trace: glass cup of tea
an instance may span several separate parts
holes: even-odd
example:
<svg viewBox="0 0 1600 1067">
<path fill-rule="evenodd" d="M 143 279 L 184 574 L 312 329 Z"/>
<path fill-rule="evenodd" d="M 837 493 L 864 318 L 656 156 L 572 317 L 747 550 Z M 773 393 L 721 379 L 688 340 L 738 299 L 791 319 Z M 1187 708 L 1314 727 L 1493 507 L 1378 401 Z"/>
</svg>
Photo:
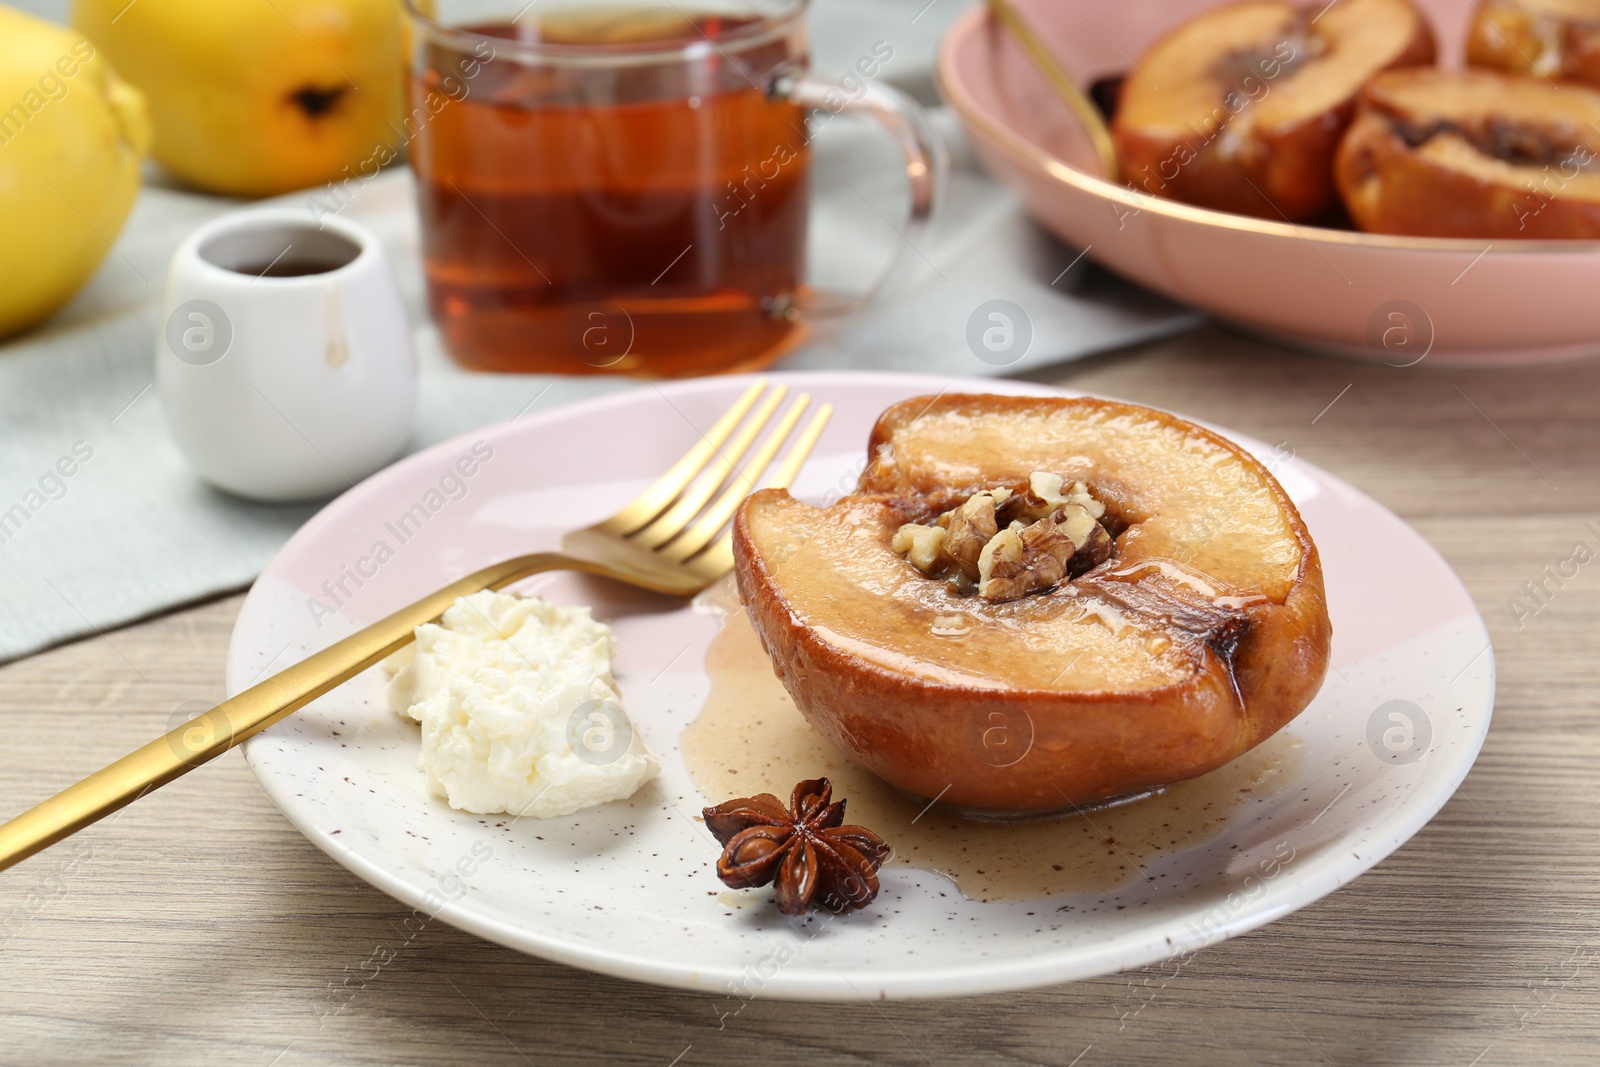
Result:
<svg viewBox="0 0 1600 1067">
<path fill-rule="evenodd" d="M 465 367 L 490 371 L 671 377 L 749 369 L 773 362 L 803 336 L 805 319 L 857 309 L 876 287 L 849 297 L 812 290 L 804 283 L 810 141 L 835 114 L 854 112 L 877 119 L 903 148 L 911 191 L 909 218 L 898 230 L 912 247 L 930 220 L 946 165 L 942 142 L 915 101 L 875 80 L 890 50 L 882 45 L 837 81 L 807 71 L 806 0 L 409 0 L 409 113 L 402 124 L 416 178 L 429 306 L 450 354 Z"/>
</svg>

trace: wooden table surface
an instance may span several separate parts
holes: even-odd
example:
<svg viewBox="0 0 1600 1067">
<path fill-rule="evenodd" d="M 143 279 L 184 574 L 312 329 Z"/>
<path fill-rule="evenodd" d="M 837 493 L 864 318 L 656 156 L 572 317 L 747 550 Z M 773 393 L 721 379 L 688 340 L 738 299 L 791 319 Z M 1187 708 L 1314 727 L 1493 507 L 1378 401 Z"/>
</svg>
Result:
<svg viewBox="0 0 1600 1067">
<path fill-rule="evenodd" d="M 0 878 L 0 1063 L 300 1065 L 331 1063 L 946 1064 L 1280 1063 L 1476 1065 L 1600 1061 L 1600 756 L 1595 709 L 1600 697 L 1600 566 L 1580 568 L 1534 616 L 1517 619 L 1507 602 L 1583 542 L 1600 547 L 1584 523 L 1600 515 L 1600 361 L 1526 371 L 1367 367 L 1289 354 L 1209 327 L 1171 341 L 1072 365 L 1046 376 L 1055 382 L 1177 409 L 1285 446 L 1364 489 L 1417 527 L 1461 574 L 1489 623 L 1499 667 L 1498 705 L 1485 750 L 1459 792 L 1409 844 L 1352 885 L 1260 931 L 1204 950 L 1178 972 L 1160 967 L 1031 992 L 941 1002 L 810 1004 L 757 1001 L 719 1026 L 718 996 L 656 989 L 529 958 L 434 922 L 335 1015 L 325 1016 L 332 986 L 365 969 L 377 946 L 398 944 L 406 908 L 345 872 L 288 826 L 234 752 Z M 163 731 L 180 705 L 222 698 L 225 643 L 241 598 L 231 596 L 0 668 L 0 811 L 15 812 Z"/>
</svg>

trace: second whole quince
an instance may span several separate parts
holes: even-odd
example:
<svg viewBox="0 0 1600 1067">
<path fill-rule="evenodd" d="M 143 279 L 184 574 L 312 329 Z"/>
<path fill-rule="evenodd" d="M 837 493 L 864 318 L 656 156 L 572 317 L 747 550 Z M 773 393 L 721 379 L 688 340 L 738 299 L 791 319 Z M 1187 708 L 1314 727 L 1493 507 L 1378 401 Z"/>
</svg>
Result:
<svg viewBox="0 0 1600 1067">
<path fill-rule="evenodd" d="M 323 183 L 392 158 L 401 94 L 401 0 L 141 0 L 75 0 L 72 24 L 96 42 L 119 72 L 146 95 L 154 118 L 153 157 L 175 176 L 205 191 L 238 196 L 266 196 Z"/>
</svg>

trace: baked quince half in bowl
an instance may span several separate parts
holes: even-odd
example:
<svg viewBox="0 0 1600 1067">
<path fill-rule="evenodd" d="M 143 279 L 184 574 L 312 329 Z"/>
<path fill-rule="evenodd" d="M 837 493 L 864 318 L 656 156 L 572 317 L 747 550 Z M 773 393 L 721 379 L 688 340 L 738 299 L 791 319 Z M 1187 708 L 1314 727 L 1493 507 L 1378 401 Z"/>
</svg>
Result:
<svg viewBox="0 0 1600 1067">
<path fill-rule="evenodd" d="M 1493 68 L 1512 73 L 1600 84 L 1600 0 L 1473 0 L 1474 13 L 1467 33 L 1466 56 L 1468 66 Z"/>
<path fill-rule="evenodd" d="M 1324 679 L 1331 639 L 1320 561 L 1305 525 L 1282 487 L 1252 455 L 1208 430 L 1150 408 L 1095 399 L 946 395 L 907 400 L 883 412 L 870 435 L 867 465 L 854 492 L 821 509 L 774 488 L 753 493 L 735 516 L 734 550 L 739 591 L 776 672 L 803 715 L 826 738 L 894 786 L 975 814 L 1032 814 L 1106 802 L 1203 774 L 1237 757 L 1280 729 L 1311 702 Z"/>
<path fill-rule="evenodd" d="M 1359 0 L 1304 6 L 1284 0 L 1244 0 L 1213 9 L 1179 25 L 1153 44 L 1135 64 L 1136 76 L 1125 78 L 1111 127 L 1124 176 L 1142 191 L 1223 211 L 1299 223 L 1325 216 L 1338 202 L 1331 175 L 1333 154 L 1349 123 L 1360 89 L 1378 73 L 1391 68 L 1432 65 L 1437 53 L 1430 23 L 1409 0 Z"/>
<path fill-rule="evenodd" d="M 1415 69 L 1381 74 L 1364 89 L 1358 114 L 1336 155 L 1335 178 L 1352 219 L 1365 231 L 1405 235 L 1496 240 L 1600 240 L 1600 178 L 1594 165 L 1600 158 L 1600 89 L 1478 69 L 1449 70 Z"/>
</svg>

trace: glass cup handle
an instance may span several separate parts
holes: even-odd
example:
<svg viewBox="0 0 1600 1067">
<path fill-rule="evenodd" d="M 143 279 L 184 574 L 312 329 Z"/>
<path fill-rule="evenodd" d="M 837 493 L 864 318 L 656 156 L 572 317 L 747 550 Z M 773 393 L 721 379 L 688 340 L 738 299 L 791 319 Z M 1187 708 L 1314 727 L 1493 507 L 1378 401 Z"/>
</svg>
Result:
<svg viewBox="0 0 1600 1067">
<path fill-rule="evenodd" d="M 947 147 L 925 110 L 911 97 L 892 87 L 870 82 L 857 96 L 834 80 L 806 72 L 787 75 L 774 85 L 774 93 L 804 107 L 833 114 L 845 113 L 869 116 L 891 134 L 904 152 L 911 197 L 906 221 L 895 229 L 903 241 L 888 265 L 864 291 L 854 294 L 808 291 L 794 308 L 800 318 L 834 317 L 860 310 L 896 275 L 905 257 L 905 245 L 918 251 L 918 242 L 928 233 L 946 184 L 949 164 Z"/>
</svg>

